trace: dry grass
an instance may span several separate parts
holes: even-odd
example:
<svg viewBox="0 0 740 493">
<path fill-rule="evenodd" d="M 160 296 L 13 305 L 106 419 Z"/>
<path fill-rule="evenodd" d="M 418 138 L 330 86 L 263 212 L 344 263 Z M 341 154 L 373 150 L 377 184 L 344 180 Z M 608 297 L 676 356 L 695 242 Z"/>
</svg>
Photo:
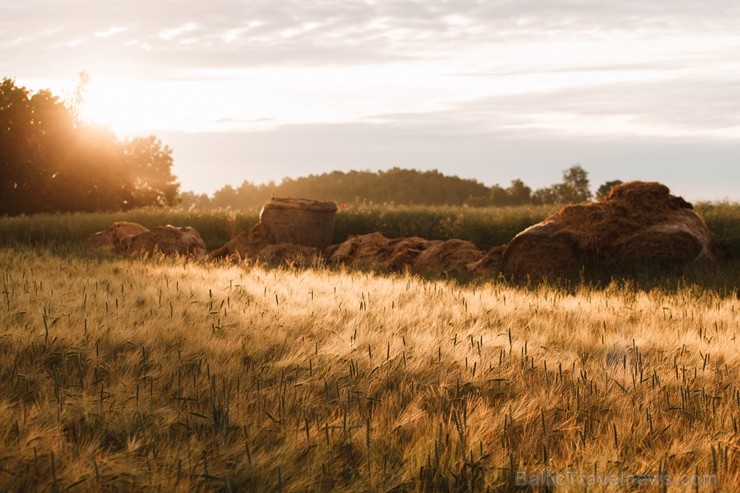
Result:
<svg viewBox="0 0 740 493">
<path fill-rule="evenodd" d="M 522 289 L 495 283 L 473 286 L 407 277 L 324 270 L 269 270 L 173 260 L 61 258 L 30 250 L 1 249 L 0 254 L 0 484 L 6 491 L 134 491 L 430 491 L 509 490 L 526 479 L 531 486 L 550 472 L 554 481 L 571 481 L 565 490 L 585 490 L 589 480 L 617 480 L 617 487 L 589 487 L 590 491 L 630 489 L 636 480 L 654 484 L 648 490 L 664 491 L 653 476 L 676 479 L 697 473 L 727 492 L 739 483 L 740 345 L 736 338 L 740 322 L 737 294 L 726 297 L 690 288 L 671 294 L 614 286 L 569 294 L 553 288 Z"/>
</svg>

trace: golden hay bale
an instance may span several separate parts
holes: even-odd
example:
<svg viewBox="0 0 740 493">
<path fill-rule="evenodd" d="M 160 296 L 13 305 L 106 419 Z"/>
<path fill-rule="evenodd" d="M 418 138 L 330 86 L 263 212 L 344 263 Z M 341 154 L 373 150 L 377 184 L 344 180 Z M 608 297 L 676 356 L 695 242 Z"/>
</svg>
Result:
<svg viewBox="0 0 740 493">
<path fill-rule="evenodd" d="M 629 269 L 643 266 L 656 267 L 677 265 L 689 262 L 697 258 L 702 251 L 702 246 L 692 234 L 682 231 L 670 232 L 648 231 L 641 231 L 621 242 L 621 255 L 619 262 L 620 266 Z"/>
<path fill-rule="evenodd" d="M 680 209 L 673 212 L 665 222 L 649 226 L 631 236 L 621 239 L 616 246 L 620 252 L 618 263 L 621 267 L 630 268 L 648 265 L 657 266 L 671 266 L 699 260 L 712 260 L 714 256 L 712 250 L 713 239 L 709 230 L 701 218 L 692 210 Z"/>
<path fill-rule="evenodd" d="M 130 247 L 128 251 L 132 254 L 148 254 L 161 253 L 165 255 L 200 255 L 206 253 L 206 249 L 205 244 L 197 231 L 191 227 L 177 227 L 170 225 L 162 227 L 158 227 L 136 236 L 132 238 Z"/>
<path fill-rule="evenodd" d="M 264 205 L 260 214 L 260 223 L 264 225 L 269 232 L 268 243 L 288 243 L 312 246 L 323 250 L 331 243 L 333 235 L 334 217 L 337 208 L 335 203 L 295 198 L 273 198 Z"/>
<path fill-rule="evenodd" d="M 100 251 L 112 253 L 120 253 L 126 251 L 129 247 L 132 238 L 138 235 L 150 231 L 145 227 L 137 223 L 123 222 L 114 222 L 111 227 L 107 230 L 95 233 L 84 242 L 83 247 L 86 251 Z"/>
<path fill-rule="evenodd" d="M 483 257 L 483 253 L 477 248 L 471 242 L 457 239 L 447 240 L 448 241 L 435 242 L 419 254 L 413 266 L 413 270 L 417 272 L 432 272 L 449 274 L 455 273 L 468 272 L 467 265 L 479 261 Z"/>
<path fill-rule="evenodd" d="M 539 228 L 544 231 L 537 232 L 538 225 L 535 225 L 516 236 L 508 245 L 501 258 L 501 270 L 506 276 L 516 280 L 525 280 L 554 279 L 570 277 L 578 273 L 581 269 L 581 263 L 578 252 L 577 240 L 568 233 L 553 233 L 551 228 Z"/>
<path fill-rule="evenodd" d="M 529 277 L 535 279 L 575 276 L 585 269 L 592 267 L 616 270 L 630 270 L 647 263 L 657 263 L 661 265 L 675 265 L 702 258 L 711 258 L 712 235 L 705 223 L 691 208 L 691 204 L 681 198 L 671 195 L 668 188 L 659 183 L 629 182 L 613 188 L 606 198 L 596 202 L 566 206 L 540 223 L 519 233 L 507 247 L 502 258 L 502 273 L 515 279 Z"/>
</svg>

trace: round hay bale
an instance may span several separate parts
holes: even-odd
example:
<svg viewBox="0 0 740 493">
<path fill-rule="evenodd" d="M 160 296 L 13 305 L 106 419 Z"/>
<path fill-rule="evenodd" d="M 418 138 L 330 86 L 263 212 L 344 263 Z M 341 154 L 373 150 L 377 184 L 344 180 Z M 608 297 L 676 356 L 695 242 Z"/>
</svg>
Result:
<svg viewBox="0 0 740 493">
<path fill-rule="evenodd" d="M 702 219 L 691 209 L 691 205 L 681 198 L 671 195 L 669 189 L 662 184 L 651 182 L 629 182 L 613 188 L 606 198 L 596 202 L 566 206 L 540 223 L 520 233 L 507 247 L 502 257 L 502 272 L 516 279 L 527 277 L 538 278 L 573 277 L 592 268 L 599 270 L 630 271 L 647 264 L 659 266 L 675 265 L 703 258 L 713 259 L 711 233 Z"/>
<path fill-rule="evenodd" d="M 437 242 L 431 245 L 418 255 L 414 264 L 414 271 L 421 272 L 440 273 L 447 274 L 468 272 L 467 265 L 478 261 L 483 257 L 483 253 L 477 248 L 471 242 L 457 239 L 447 240 L 448 241 Z"/>
<path fill-rule="evenodd" d="M 621 254 L 617 265 L 624 268 L 632 269 L 644 266 L 671 267 L 702 259 L 713 260 L 714 256 L 712 250 L 713 239 L 711 233 L 705 223 L 693 210 L 685 209 L 680 209 L 673 212 L 665 222 L 651 225 L 628 237 L 621 239 L 616 246 Z"/>
<path fill-rule="evenodd" d="M 337 208 L 336 203 L 294 198 L 273 198 L 263 206 L 260 215 L 260 223 L 264 225 L 269 232 L 269 243 L 290 243 L 315 247 L 323 250 L 330 245 L 333 237 L 334 217 Z"/>
<path fill-rule="evenodd" d="M 682 231 L 671 232 L 649 230 L 638 233 L 621 242 L 621 257 L 618 264 L 625 269 L 636 269 L 646 267 L 656 267 L 660 268 L 671 267 L 684 264 L 697 258 L 702 253 L 702 246 L 692 234 Z"/>
<path fill-rule="evenodd" d="M 556 231 L 569 233 L 577 242 L 578 249 L 589 253 L 608 263 L 614 256 L 614 244 L 618 239 L 632 234 L 640 229 L 642 225 L 631 217 L 625 208 L 615 206 L 611 204 L 597 202 L 565 206 L 540 224 L 549 223 L 552 228 L 548 234 L 552 234 Z"/>
<path fill-rule="evenodd" d="M 534 280 L 554 280 L 573 277 L 581 271 L 582 264 L 579 257 L 577 240 L 570 233 L 557 231 L 557 227 L 536 225 L 517 235 L 507 246 L 502 256 L 501 263 L 501 269 L 502 273 L 513 280 L 520 281 L 529 279 Z"/>
<path fill-rule="evenodd" d="M 123 222 L 114 222 L 111 227 L 107 230 L 95 233 L 86 240 L 83 245 L 83 249 L 87 251 L 99 251 L 111 253 L 120 253 L 128 250 L 132 238 L 138 235 L 150 231 L 145 227 L 137 223 L 121 221 Z"/>
<path fill-rule="evenodd" d="M 148 254 L 161 253 L 165 255 L 199 255 L 206 254 L 206 249 L 205 244 L 197 231 L 191 227 L 177 227 L 170 225 L 162 227 L 158 227 L 136 236 L 131 240 L 131 244 L 128 251 L 132 254 Z"/>
</svg>

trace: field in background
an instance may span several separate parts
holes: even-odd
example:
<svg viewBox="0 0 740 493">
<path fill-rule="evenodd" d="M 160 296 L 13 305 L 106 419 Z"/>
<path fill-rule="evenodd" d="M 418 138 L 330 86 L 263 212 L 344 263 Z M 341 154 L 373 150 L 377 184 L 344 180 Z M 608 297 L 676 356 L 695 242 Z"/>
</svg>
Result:
<svg viewBox="0 0 740 493">
<path fill-rule="evenodd" d="M 417 236 L 429 239 L 446 239 L 457 238 L 471 241 L 482 250 L 509 242 L 517 233 L 541 220 L 555 210 L 551 207 L 532 206 L 489 208 L 407 206 L 340 206 L 335 223 L 334 242 L 339 243 L 353 235 L 378 231 L 391 238 Z M 42 248 L 64 255 L 78 255 L 84 240 L 97 231 L 106 230 L 114 221 L 133 221 L 149 227 L 171 224 L 179 226 L 189 225 L 199 231 L 209 250 L 222 246 L 236 233 L 249 230 L 259 219 L 259 211 L 235 212 L 225 210 L 204 212 L 169 209 L 146 209 L 120 213 L 71 214 L 0 217 L 0 246 L 23 248 Z M 632 279 L 645 289 L 656 287 L 676 289 L 686 285 L 695 285 L 727 294 L 740 284 L 740 203 L 705 203 L 695 206 L 718 239 L 723 257 L 720 262 L 712 264 L 689 265 L 668 273 L 641 272 Z M 601 279 L 588 280 L 601 285 L 610 281 L 606 272 Z"/>
<path fill-rule="evenodd" d="M 472 241 L 478 248 L 485 249 L 509 242 L 518 232 L 540 221 L 558 208 L 551 206 L 530 206 L 485 208 L 410 206 L 341 206 L 336 216 L 334 240 L 338 243 L 345 240 L 348 236 L 378 231 L 389 237 L 418 236 L 429 239 L 447 239 L 456 238 Z M 200 232 L 209 249 L 220 247 L 236 232 L 247 231 L 258 221 L 259 211 L 232 211 L 225 210 L 208 212 L 186 211 L 175 209 L 145 209 L 121 213 L 70 214 L 54 215 L 46 214 L 16 217 L 0 217 L 0 244 L 8 246 L 42 246 L 54 249 L 79 247 L 89 235 L 109 227 L 113 221 L 133 221 L 150 227 L 172 224 L 178 226 L 191 226 Z M 740 258 L 740 203 L 701 203 L 695 207 L 711 229 L 735 258 Z"/>
<path fill-rule="evenodd" d="M 499 282 L 462 286 L 453 282 L 318 269 L 295 271 L 178 260 L 83 257 L 30 249 L 1 248 L 0 347 L 0 485 L 10 491 L 35 489 L 84 491 L 177 490 L 251 491 L 506 490 L 517 484 L 541 485 L 549 473 L 575 484 L 565 489 L 583 490 L 588 481 L 624 481 L 623 490 L 642 482 L 657 491 L 698 475 L 700 490 L 729 489 L 740 482 L 740 373 L 740 309 L 736 292 L 729 296 L 687 287 L 671 293 L 614 284 L 603 289 L 580 288 L 570 294 L 550 287 L 516 288 Z"/>
</svg>

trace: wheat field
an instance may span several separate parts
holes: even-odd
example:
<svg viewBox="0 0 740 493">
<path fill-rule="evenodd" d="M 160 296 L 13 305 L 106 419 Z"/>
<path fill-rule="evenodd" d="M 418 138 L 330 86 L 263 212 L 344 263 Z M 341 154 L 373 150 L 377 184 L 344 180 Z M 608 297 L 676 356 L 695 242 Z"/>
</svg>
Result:
<svg viewBox="0 0 740 493">
<path fill-rule="evenodd" d="M 729 491 L 740 482 L 738 422 L 740 418 L 739 355 L 740 304 L 736 293 L 721 295 L 690 286 L 671 292 L 614 284 L 604 288 L 515 287 L 500 281 L 466 284 L 401 275 L 384 275 L 323 268 L 295 270 L 172 259 L 119 259 L 56 254 L 30 249 L 1 248 L 0 253 L 0 445 L 0 486 L 7 491 L 506 491 L 515 489 L 571 491 L 627 491 L 639 486 L 647 491 Z"/>
</svg>

